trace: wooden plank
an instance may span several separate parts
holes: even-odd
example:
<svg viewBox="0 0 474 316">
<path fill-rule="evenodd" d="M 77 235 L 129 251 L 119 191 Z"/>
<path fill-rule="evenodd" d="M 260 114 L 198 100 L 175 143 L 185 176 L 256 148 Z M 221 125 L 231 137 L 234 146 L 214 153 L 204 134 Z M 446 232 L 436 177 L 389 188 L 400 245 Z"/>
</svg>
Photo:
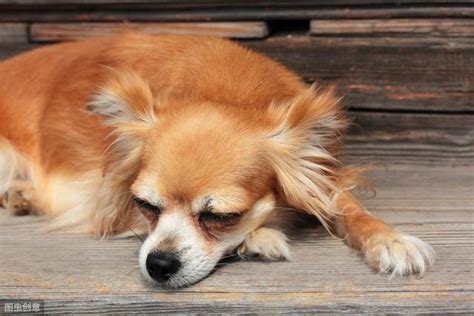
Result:
<svg viewBox="0 0 474 316">
<path fill-rule="evenodd" d="M 439 5 L 441 6 L 429 7 L 418 7 L 414 6 L 404 7 L 372 8 L 353 8 L 349 7 L 342 9 L 329 9 L 319 10 L 312 12 L 307 12 L 306 17 L 312 19 L 363 19 L 414 18 L 469 18 L 474 17 L 474 8 L 468 5 L 464 6 L 454 7 Z M 295 15 L 301 14 L 303 16 L 304 12 L 294 12 Z"/>
<path fill-rule="evenodd" d="M 243 44 L 278 60 L 301 75 L 309 82 L 316 81 L 326 84 L 337 84 L 341 93 L 346 95 L 345 103 L 353 109 L 397 110 L 474 113 L 474 61 L 471 57 L 474 53 L 474 40 L 468 38 L 448 39 L 440 38 L 436 39 L 398 38 L 393 39 L 377 38 L 319 38 L 296 36 L 273 36 L 263 41 L 244 41 Z M 0 44 L 0 60 L 21 52 L 39 46 Z"/>
<path fill-rule="evenodd" d="M 369 37 L 374 36 L 397 36 L 414 37 L 418 36 L 441 37 L 467 37 L 472 38 L 474 34 L 474 20 L 466 19 L 369 19 L 367 20 L 312 20 L 310 24 L 310 34 L 318 36 L 365 36 Z"/>
<path fill-rule="evenodd" d="M 19 44 L 28 42 L 28 28 L 27 24 L 23 23 L 0 23 L 0 43 L 4 44 L 9 43 L 14 43 Z"/>
<path fill-rule="evenodd" d="M 196 5 L 201 6 L 211 5 L 230 6 L 242 5 L 249 6 L 286 6 L 307 5 L 316 6 L 320 5 L 329 6 L 336 6 L 347 5 L 351 6 L 360 5 L 387 5 L 428 4 L 441 3 L 445 4 L 464 3 L 469 2 L 465 0 L 376 0 L 299 0 L 289 1 L 285 0 L 271 1 L 258 1 L 254 2 L 238 0 L 225 1 L 221 0 L 210 0 L 197 4 L 187 0 L 141 0 L 137 1 L 123 0 L 2 0 L 2 5 L 14 5 L 18 6 L 25 5 L 37 5 L 41 6 L 62 5 L 129 5 L 138 6 L 146 4 L 172 5 L 182 7 L 192 7 Z"/>
<path fill-rule="evenodd" d="M 451 166 L 443 164 L 423 165 L 412 164 L 409 160 L 405 164 L 385 162 L 375 166 L 373 171 L 369 172 L 366 177 L 372 184 L 376 192 L 375 196 L 369 193 L 362 194 L 365 206 L 375 214 L 394 224 L 406 225 L 410 224 L 419 225 L 426 223 L 462 223 L 462 216 L 474 216 L 474 199 L 472 192 L 474 185 L 474 163 L 472 159 L 470 164 L 461 166 L 455 164 Z M 360 164 L 366 162 L 365 158 L 360 157 L 353 163 Z M 412 212 L 418 214 L 410 217 L 404 216 Z M 446 213 L 451 214 L 449 219 Z M 474 222 L 474 217 L 470 219 Z"/>
<path fill-rule="evenodd" d="M 0 5 L 0 22 L 120 22 L 124 21 L 145 22 L 192 22 L 260 20 L 319 19 L 342 19 L 355 18 L 359 19 L 392 18 L 474 18 L 474 8 L 468 4 L 451 5 L 447 4 L 442 4 L 434 6 L 400 6 L 393 4 L 388 7 L 376 7 L 370 8 L 363 6 L 333 8 L 325 5 L 286 5 L 282 6 L 262 5 L 236 5 L 222 6 L 199 4 L 180 6 L 173 5 L 169 6 L 164 6 L 160 4 L 151 4 L 135 5 L 131 2 L 127 5 L 112 6 L 108 5 L 100 6 L 57 5 L 40 7 L 36 5 L 15 6 L 11 5 Z"/>
<path fill-rule="evenodd" d="M 309 81 L 316 81 L 324 83 L 336 83 L 347 96 L 346 103 L 353 108 L 362 109 L 412 110 L 447 111 L 457 111 L 474 112 L 474 57 L 474 39 L 470 38 L 456 40 L 451 38 L 447 39 L 419 38 L 406 39 L 388 38 L 350 38 L 346 37 L 326 38 L 290 35 L 291 36 L 273 36 L 263 41 L 253 41 L 244 43 L 248 46 L 272 57 L 287 65 Z"/>
<path fill-rule="evenodd" d="M 472 227 L 473 223 L 474 197 L 466 195 L 465 183 L 461 175 L 473 177 L 472 167 L 427 166 L 393 165 L 386 168 L 379 168 L 370 175 L 378 185 L 379 195 L 365 203 L 379 215 L 390 221 L 399 229 L 416 235 L 431 243 L 437 253 L 436 263 L 422 279 L 408 278 L 389 280 L 387 276 L 378 275 L 365 265 L 360 257 L 352 252 L 339 241 L 328 236 L 320 226 L 305 229 L 291 236 L 291 247 L 294 258 L 291 262 L 268 263 L 255 261 L 228 263 L 200 283 L 185 289 L 171 290 L 149 287 L 142 282 L 137 262 L 137 253 L 141 243 L 136 239 L 119 239 L 100 241 L 81 235 L 46 234 L 46 219 L 31 217 L 0 217 L 0 246 L 2 253 L 0 260 L 0 298 L 45 299 L 47 313 L 81 312 L 138 313 L 229 313 L 233 312 L 272 313 L 280 312 L 293 313 L 300 312 L 313 313 L 332 312 L 385 314 L 390 313 L 474 313 L 472 299 L 474 288 L 471 278 L 473 271 L 472 261 L 474 257 Z M 456 199 L 464 202 L 463 208 L 452 210 L 451 206 Z M 435 176 L 445 181 L 429 182 Z"/>
<path fill-rule="evenodd" d="M 346 138 L 346 142 L 342 152 L 344 161 L 348 163 L 356 163 L 361 161 L 365 163 L 394 164 L 402 164 L 434 166 L 444 165 L 457 166 L 468 166 L 474 164 L 474 115 L 448 115 L 434 114 L 366 112 L 349 112 L 353 122 Z"/>
<path fill-rule="evenodd" d="M 267 36 L 269 32 L 266 22 L 229 22 L 175 23 L 75 23 L 33 23 L 31 26 L 31 40 L 34 42 L 49 42 L 78 40 L 95 36 L 105 36 L 112 35 L 122 30 L 133 30 L 155 35 L 159 34 L 198 35 L 238 38 L 262 38 Z"/>
</svg>

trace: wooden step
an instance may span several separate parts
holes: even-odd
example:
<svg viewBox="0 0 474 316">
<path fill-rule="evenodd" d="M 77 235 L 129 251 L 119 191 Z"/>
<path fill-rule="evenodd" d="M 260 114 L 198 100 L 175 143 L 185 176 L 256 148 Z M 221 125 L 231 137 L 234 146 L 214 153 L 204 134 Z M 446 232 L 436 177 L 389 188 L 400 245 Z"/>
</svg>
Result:
<svg viewBox="0 0 474 316">
<path fill-rule="evenodd" d="M 32 23 L 30 31 L 30 39 L 35 42 L 47 42 L 70 41 L 82 39 L 95 36 L 107 36 L 115 34 L 121 31 L 136 31 L 154 35 L 161 34 L 190 35 L 198 35 L 213 36 L 235 38 L 264 38 L 270 33 L 266 22 L 253 22 L 249 21 L 247 22 L 216 22 L 176 23 Z"/>
</svg>

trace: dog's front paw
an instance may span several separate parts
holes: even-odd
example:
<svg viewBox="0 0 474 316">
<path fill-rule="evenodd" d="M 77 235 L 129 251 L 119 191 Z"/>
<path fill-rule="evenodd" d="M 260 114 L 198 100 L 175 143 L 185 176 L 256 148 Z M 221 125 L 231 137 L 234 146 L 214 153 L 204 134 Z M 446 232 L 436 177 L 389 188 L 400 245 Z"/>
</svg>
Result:
<svg viewBox="0 0 474 316">
<path fill-rule="evenodd" d="M 21 216 L 35 214 L 37 213 L 34 207 L 31 202 L 31 197 L 29 191 L 25 190 L 15 189 L 17 188 L 12 188 L 3 194 L 1 198 L 2 200 L 0 204 L 7 210 L 8 214 L 16 216 Z"/>
<path fill-rule="evenodd" d="M 434 252 L 431 246 L 416 237 L 401 233 L 395 232 L 379 233 L 371 237 L 367 242 L 365 248 L 365 256 L 369 265 L 376 270 L 382 273 L 391 273 L 391 277 L 404 276 L 412 274 L 422 275 L 426 271 L 427 267 L 434 263 Z"/>
<path fill-rule="evenodd" d="M 238 255 L 243 259 L 256 256 L 266 260 L 273 260 L 290 259 L 290 254 L 286 236 L 280 231 L 270 228 L 262 227 L 248 234 L 243 242 L 237 250 Z"/>
</svg>

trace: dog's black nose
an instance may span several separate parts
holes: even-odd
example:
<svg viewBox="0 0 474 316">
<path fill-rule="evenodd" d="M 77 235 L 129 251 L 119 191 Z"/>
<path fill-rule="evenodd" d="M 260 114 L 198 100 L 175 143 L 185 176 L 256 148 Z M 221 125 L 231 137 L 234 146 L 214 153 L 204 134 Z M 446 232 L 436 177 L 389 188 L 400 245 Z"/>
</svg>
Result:
<svg viewBox="0 0 474 316">
<path fill-rule="evenodd" d="M 151 277 L 156 280 L 162 282 L 166 281 L 174 274 L 178 271 L 181 266 L 181 262 L 180 261 L 175 254 L 158 251 L 156 251 L 149 254 L 147 258 L 146 263 L 147 270 Z"/>
</svg>

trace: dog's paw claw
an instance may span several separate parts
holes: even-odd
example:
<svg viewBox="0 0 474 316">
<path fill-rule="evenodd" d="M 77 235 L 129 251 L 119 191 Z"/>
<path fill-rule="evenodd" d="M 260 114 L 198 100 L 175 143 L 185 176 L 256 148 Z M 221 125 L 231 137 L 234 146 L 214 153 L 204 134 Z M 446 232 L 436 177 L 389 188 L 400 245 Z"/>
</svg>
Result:
<svg viewBox="0 0 474 316">
<path fill-rule="evenodd" d="M 430 245 L 416 237 L 401 233 L 382 233 L 373 236 L 369 239 L 365 248 L 365 256 L 367 261 L 370 266 L 381 273 L 390 273 L 392 277 L 405 276 L 413 274 L 421 275 L 426 271 L 427 267 L 434 263 L 434 252 Z"/>
<path fill-rule="evenodd" d="M 287 241 L 287 237 L 280 231 L 270 228 L 262 227 L 248 234 L 243 242 L 237 250 L 237 254 L 244 259 L 251 257 L 255 257 L 267 260 L 280 260 L 284 259 L 289 260 L 291 258 Z"/>
</svg>

